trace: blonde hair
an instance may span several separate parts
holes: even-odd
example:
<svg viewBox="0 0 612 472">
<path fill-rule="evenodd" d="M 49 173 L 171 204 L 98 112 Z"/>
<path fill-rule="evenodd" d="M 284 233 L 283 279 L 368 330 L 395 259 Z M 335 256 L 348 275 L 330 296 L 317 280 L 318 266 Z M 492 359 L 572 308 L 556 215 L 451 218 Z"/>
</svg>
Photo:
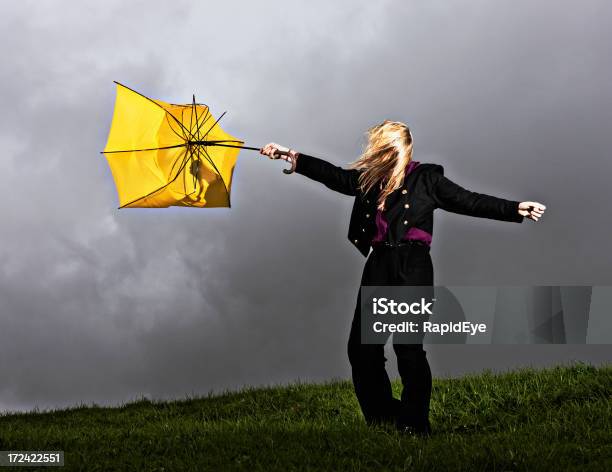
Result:
<svg viewBox="0 0 612 472">
<path fill-rule="evenodd" d="M 383 185 L 377 201 L 379 209 L 384 210 L 384 203 L 388 195 L 403 185 L 404 177 L 406 168 L 412 159 L 413 149 L 413 140 L 409 128 L 403 123 L 395 121 L 385 120 L 384 122 L 370 128 L 366 133 L 368 140 L 367 146 L 362 154 L 357 160 L 350 164 L 348 168 L 363 169 L 359 177 L 359 187 L 364 194 L 370 191 L 377 184 Z"/>
</svg>

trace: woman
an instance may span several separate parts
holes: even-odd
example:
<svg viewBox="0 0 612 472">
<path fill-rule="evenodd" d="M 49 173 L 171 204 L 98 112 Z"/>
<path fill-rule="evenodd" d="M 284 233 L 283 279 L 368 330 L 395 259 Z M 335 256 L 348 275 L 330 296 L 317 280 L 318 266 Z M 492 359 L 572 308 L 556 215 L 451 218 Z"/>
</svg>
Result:
<svg viewBox="0 0 612 472">
<path fill-rule="evenodd" d="M 532 201 L 517 202 L 469 191 L 446 178 L 442 165 L 412 161 L 413 141 L 409 128 L 404 123 L 386 120 L 368 131 L 368 143 L 362 155 L 346 169 L 335 166 L 324 160 L 272 143 L 267 144 L 259 152 L 273 159 L 281 158 L 291 163 L 291 170 L 322 183 L 333 190 L 355 197 L 348 232 L 349 239 L 367 259 L 361 280 L 361 285 L 434 285 L 432 260 L 429 253 L 433 226 L 433 211 L 437 208 L 466 215 L 520 223 L 526 217 L 536 221 L 543 215 L 546 206 Z M 370 423 L 393 422 L 400 431 L 430 435 L 429 408 L 432 381 L 430 368 L 422 344 L 393 344 L 403 388 L 401 400 L 393 399 L 390 381 L 385 369 L 384 344 L 362 344 L 360 337 L 360 295 L 359 291 L 348 344 L 348 353 L 355 392 L 366 421 Z"/>
</svg>

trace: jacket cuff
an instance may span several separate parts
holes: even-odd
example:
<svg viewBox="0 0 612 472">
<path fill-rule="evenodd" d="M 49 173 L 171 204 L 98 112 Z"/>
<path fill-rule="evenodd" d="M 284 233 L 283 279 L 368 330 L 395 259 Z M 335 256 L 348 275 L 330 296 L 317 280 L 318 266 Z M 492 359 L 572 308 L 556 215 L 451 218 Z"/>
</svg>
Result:
<svg viewBox="0 0 612 472">
<path fill-rule="evenodd" d="M 310 156 L 307 155 L 299 152 L 296 156 L 295 165 L 294 171 L 301 174 L 304 174 L 308 167 L 308 163 L 307 161 Z"/>
<path fill-rule="evenodd" d="M 317 167 L 316 163 L 319 159 L 309 155 L 302 153 L 298 153 L 295 165 L 294 171 L 307 177 L 317 180 L 317 171 L 320 167 Z"/>
<path fill-rule="evenodd" d="M 509 222 L 513 222 L 522 223 L 524 219 L 524 216 L 520 215 L 518 211 L 519 209 L 520 202 L 516 201 L 509 201 L 509 208 L 511 209 Z"/>
</svg>

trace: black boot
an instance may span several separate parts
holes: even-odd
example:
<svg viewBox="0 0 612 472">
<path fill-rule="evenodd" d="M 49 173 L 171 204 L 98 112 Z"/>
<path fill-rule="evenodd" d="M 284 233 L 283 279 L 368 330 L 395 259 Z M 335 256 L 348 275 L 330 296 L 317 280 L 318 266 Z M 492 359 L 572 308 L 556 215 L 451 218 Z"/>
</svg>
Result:
<svg viewBox="0 0 612 472">
<path fill-rule="evenodd" d="M 378 425 L 389 425 L 393 426 L 397 424 L 400 414 L 401 401 L 395 398 L 393 398 L 387 407 L 378 415 L 374 417 L 366 418 L 366 423 L 371 426 Z"/>
</svg>

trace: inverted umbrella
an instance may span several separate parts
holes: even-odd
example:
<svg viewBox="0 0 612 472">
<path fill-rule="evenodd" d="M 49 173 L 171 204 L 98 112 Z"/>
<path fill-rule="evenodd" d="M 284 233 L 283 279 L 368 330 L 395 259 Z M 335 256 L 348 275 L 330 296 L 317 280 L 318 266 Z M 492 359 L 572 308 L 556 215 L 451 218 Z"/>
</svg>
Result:
<svg viewBox="0 0 612 472">
<path fill-rule="evenodd" d="M 158 207 L 180 206 L 203 207 L 230 207 L 230 196 L 233 172 L 240 149 L 259 150 L 259 148 L 244 146 L 244 142 L 228 134 L 218 125 L 225 112 L 215 121 L 207 105 L 195 102 L 195 95 L 191 104 L 177 105 L 149 98 L 115 81 L 117 85 L 117 94 L 112 122 L 106 146 L 102 152 L 107 159 L 115 182 L 121 208 L 130 207 Z"/>
</svg>

